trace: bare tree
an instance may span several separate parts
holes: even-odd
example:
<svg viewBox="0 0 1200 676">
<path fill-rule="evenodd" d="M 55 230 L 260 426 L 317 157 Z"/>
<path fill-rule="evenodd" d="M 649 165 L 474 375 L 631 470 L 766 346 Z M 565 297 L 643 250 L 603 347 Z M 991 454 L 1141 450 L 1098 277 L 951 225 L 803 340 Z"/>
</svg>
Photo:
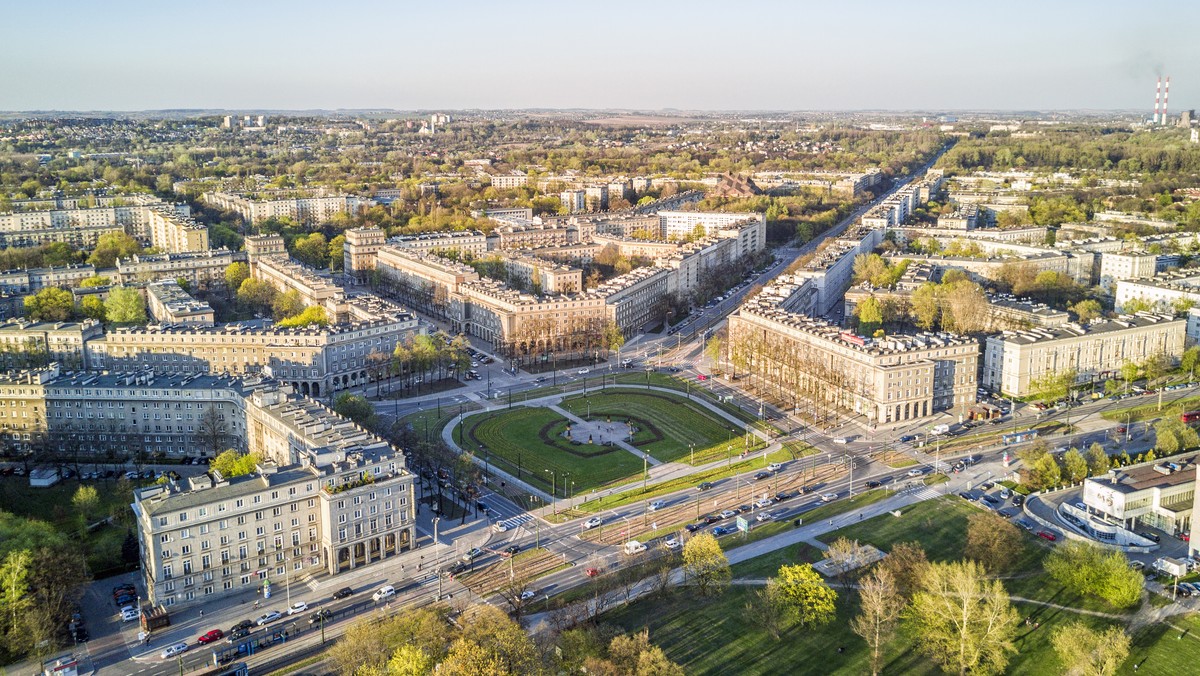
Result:
<svg viewBox="0 0 1200 676">
<path fill-rule="evenodd" d="M 877 567 L 860 583 L 860 614 L 851 621 L 851 629 L 865 640 L 871 649 L 871 671 L 873 675 L 879 673 L 881 662 L 881 648 L 891 640 L 906 603 L 905 598 L 899 594 L 894 577 L 887 568 Z"/>
<path fill-rule="evenodd" d="M 214 405 L 209 405 L 200 416 L 198 422 L 198 434 L 200 442 L 205 450 L 213 457 L 224 451 L 228 436 L 228 426 Z"/>
</svg>

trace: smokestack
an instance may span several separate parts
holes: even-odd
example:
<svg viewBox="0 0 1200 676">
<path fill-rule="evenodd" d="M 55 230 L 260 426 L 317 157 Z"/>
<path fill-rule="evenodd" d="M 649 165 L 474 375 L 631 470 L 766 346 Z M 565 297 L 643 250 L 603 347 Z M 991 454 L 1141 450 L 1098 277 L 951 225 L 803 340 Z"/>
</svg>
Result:
<svg viewBox="0 0 1200 676">
<path fill-rule="evenodd" d="M 1170 77 L 1167 76 L 1164 89 L 1163 101 L 1161 117 L 1161 124 L 1165 126 L 1168 122 L 1168 107 L 1169 89 Z"/>
<path fill-rule="evenodd" d="M 1153 116 L 1152 120 L 1154 125 L 1159 125 L 1159 114 L 1161 98 L 1162 82 L 1161 76 L 1157 79 L 1156 90 L 1156 97 Z"/>
</svg>

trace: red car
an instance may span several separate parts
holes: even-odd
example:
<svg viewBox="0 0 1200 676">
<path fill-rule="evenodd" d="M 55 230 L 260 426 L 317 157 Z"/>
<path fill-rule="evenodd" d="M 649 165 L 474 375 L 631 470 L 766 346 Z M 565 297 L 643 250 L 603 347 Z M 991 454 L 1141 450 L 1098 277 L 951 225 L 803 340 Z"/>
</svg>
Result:
<svg viewBox="0 0 1200 676">
<path fill-rule="evenodd" d="M 697 380 L 702 381 L 706 381 L 708 378 L 708 376 L 704 374 L 700 374 L 697 376 Z"/>
<path fill-rule="evenodd" d="M 590 567 L 585 570 L 585 575 L 589 577 L 594 577 L 598 576 L 600 572 L 598 568 Z"/>
<path fill-rule="evenodd" d="M 1038 531 L 1037 536 L 1051 542 L 1058 540 L 1055 534 L 1048 531 Z"/>
<path fill-rule="evenodd" d="M 202 635 L 198 639 L 199 644 L 205 644 L 217 641 L 223 638 L 224 634 L 222 630 L 218 629 L 213 629 Z"/>
</svg>

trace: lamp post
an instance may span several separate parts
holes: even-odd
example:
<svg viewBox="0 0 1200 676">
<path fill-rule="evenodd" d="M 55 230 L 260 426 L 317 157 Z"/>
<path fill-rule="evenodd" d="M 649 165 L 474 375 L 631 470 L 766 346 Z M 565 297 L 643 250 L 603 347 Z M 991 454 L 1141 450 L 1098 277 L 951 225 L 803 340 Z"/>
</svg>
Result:
<svg viewBox="0 0 1200 676">
<path fill-rule="evenodd" d="M 690 442 L 689 446 L 690 452 L 690 460 L 692 465 L 695 466 L 694 453 L 694 448 L 695 444 Z"/>
<path fill-rule="evenodd" d="M 433 537 L 434 541 L 434 545 L 439 544 L 438 539 L 438 532 L 440 517 L 436 516 L 433 519 L 434 532 Z"/>
<path fill-rule="evenodd" d="M 556 503 L 553 502 L 556 496 L 556 486 L 557 474 L 556 470 L 548 469 L 544 469 L 545 472 L 552 474 L 552 485 L 551 502 L 556 515 Z"/>
</svg>

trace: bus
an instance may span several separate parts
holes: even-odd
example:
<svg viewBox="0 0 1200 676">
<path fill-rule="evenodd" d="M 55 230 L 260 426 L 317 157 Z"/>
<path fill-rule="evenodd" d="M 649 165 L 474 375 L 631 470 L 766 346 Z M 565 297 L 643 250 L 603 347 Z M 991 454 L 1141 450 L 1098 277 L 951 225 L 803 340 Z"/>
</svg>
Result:
<svg viewBox="0 0 1200 676">
<path fill-rule="evenodd" d="M 1186 412 L 1181 415 L 1181 421 L 1185 423 L 1189 423 L 1193 422 L 1200 421 L 1200 411 L 1192 411 L 1190 412 Z"/>
</svg>

